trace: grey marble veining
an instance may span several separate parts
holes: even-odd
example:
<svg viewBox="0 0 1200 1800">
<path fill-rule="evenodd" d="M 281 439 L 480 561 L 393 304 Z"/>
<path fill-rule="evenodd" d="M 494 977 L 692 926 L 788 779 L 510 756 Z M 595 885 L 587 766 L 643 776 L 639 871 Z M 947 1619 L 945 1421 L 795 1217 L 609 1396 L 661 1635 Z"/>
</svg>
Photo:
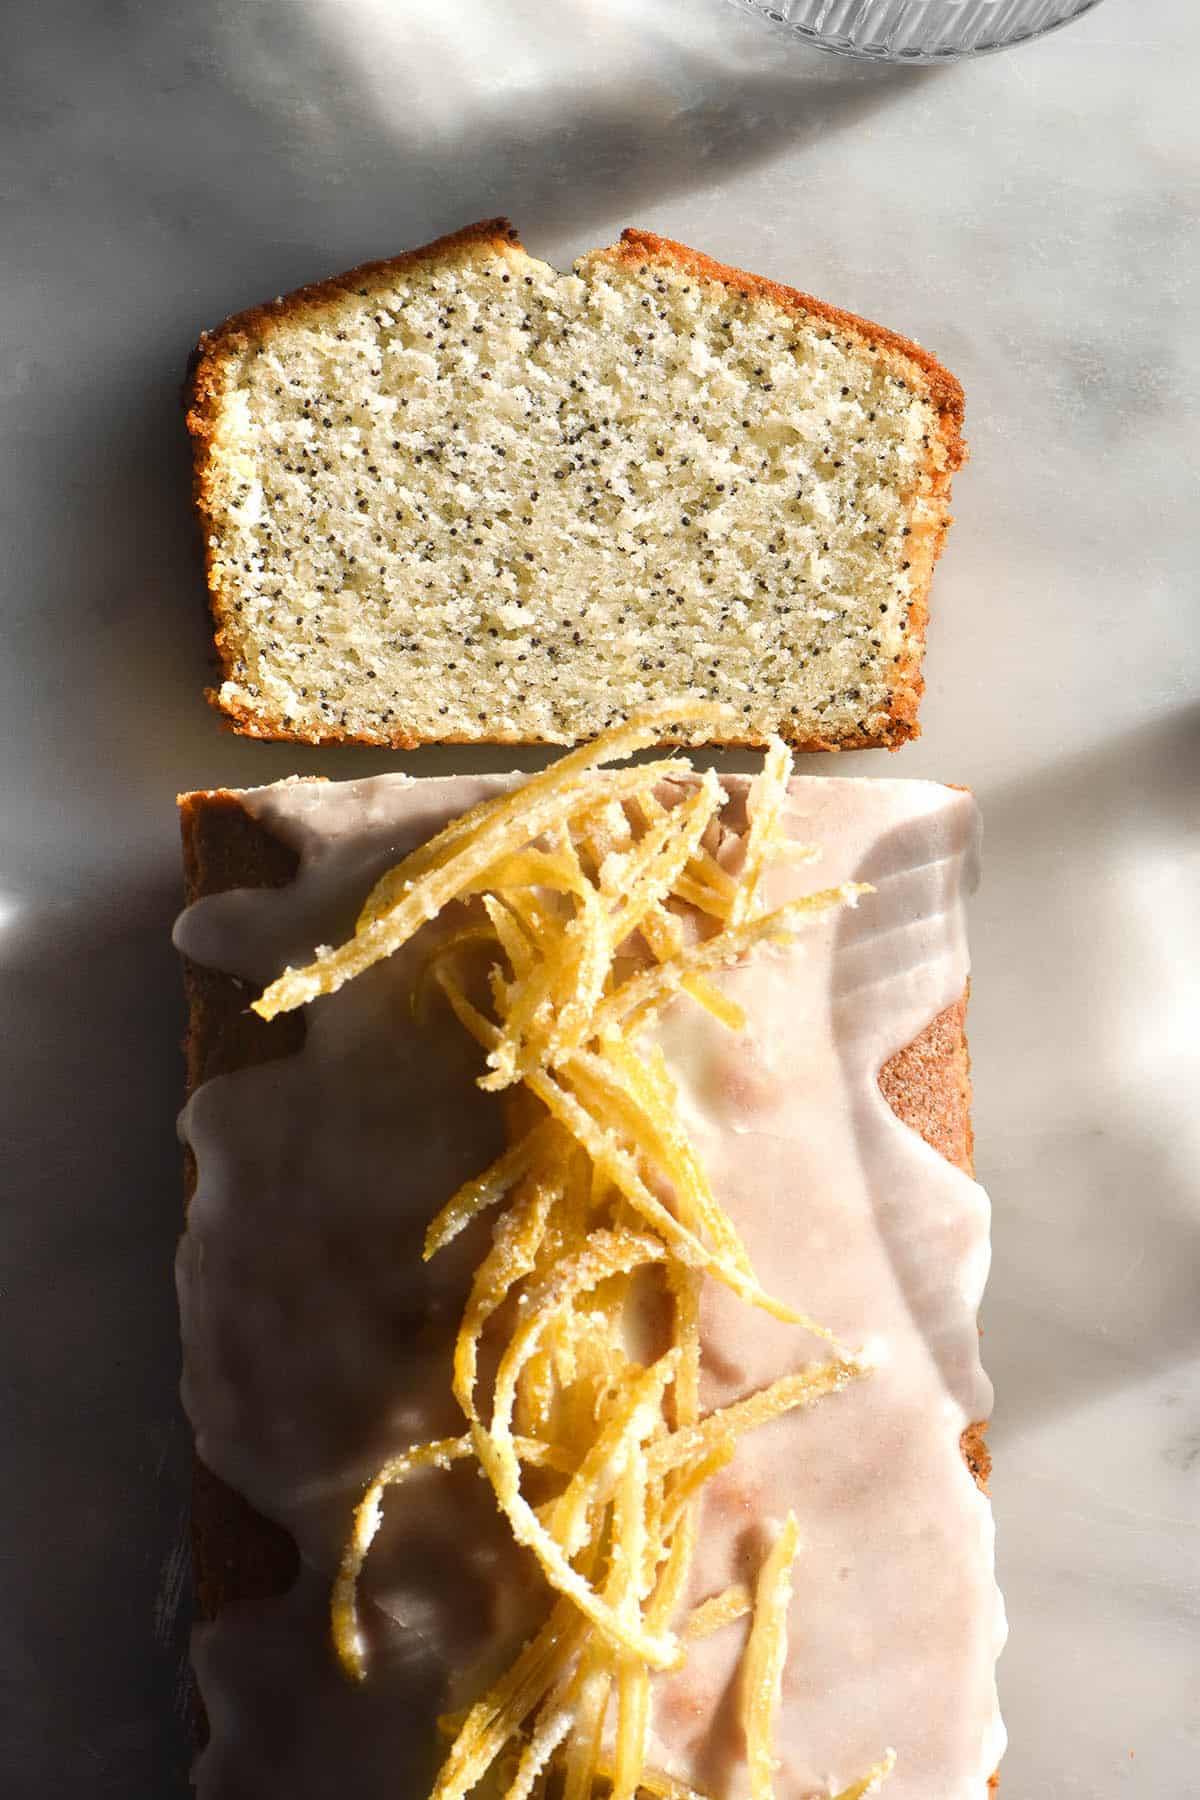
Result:
<svg viewBox="0 0 1200 1800">
<path fill-rule="evenodd" d="M 1199 1789 L 1200 1265 L 1197 899 L 1200 657 L 1195 605 L 1196 213 L 1200 187 L 1200 110 L 1192 99 L 1200 26 L 1188 0 L 1106 0 L 1077 25 L 1033 47 L 937 71 L 864 67 L 807 51 L 719 0 L 490 0 L 439 6 L 407 0 L 19 3 L 7 16 L 0 90 L 0 462 L 6 747 L 0 827 L 0 961 L 6 1197 L 0 1266 L 0 1600 L 0 1773 L 6 1794 L 185 1796 L 184 1578 L 179 1549 L 189 1451 L 174 1404 L 179 999 L 168 931 L 178 896 L 175 789 L 268 780 L 298 768 L 338 774 L 508 765 L 510 753 L 323 754 L 230 739 L 200 699 L 207 650 L 176 393 L 196 332 L 240 305 L 495 211 L 511 212 L 531 249 L 560 262 L 636 222 L 807 288 L 922 338 L 965 382 L 973 459 L 956 484 L 957 524 L 936 580 L 923 739 L 896 758 L 844 758 L 833 769 L 939 776 L 975 786 L 987 820 L 985 882 L 972 911 L 979 1169 L 995 1200 L 995 1263 L 985 1316 L 985 1357 L 998 1389 L 995 1494 L 1000 1562 L 1013 1631 L 1000 1673 L 1012 1743 L 1002 1789 L 1016 1800 L 1182 1800 Z"/>
</svg>

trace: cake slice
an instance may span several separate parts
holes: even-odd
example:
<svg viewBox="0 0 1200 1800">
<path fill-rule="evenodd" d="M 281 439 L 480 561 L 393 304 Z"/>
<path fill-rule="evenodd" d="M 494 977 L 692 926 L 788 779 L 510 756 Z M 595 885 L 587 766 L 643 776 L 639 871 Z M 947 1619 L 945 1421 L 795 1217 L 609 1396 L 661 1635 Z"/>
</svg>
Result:
<svg viewBox="0 0 1200 1800">
<path fill-rule="evenodd" d="M 585 769 L 533 861 L 512 846 L 563 801 L 562 774 L 523 789 L 517 777 L 312 783 L 182 799 L 189 908 L 177 932 L 189 975 L 190 1206 L 179 1262 L 187 1403 L 204 1463 L 194 1519 L 203 1627 L 195 1660 L 214 1731 L 196 1772 L 202 1799 L 315 1800 L 336 1777 L 364 1797 L 428 1792 L 470 1709 L 567 1607 L 541 1691 L 507 1722 L 512 1760 L 541 1741 L 552 1775 L 591 1746 L 601 1786 L 634 1738 L 621 1721 L 643 1674 L 649 1716 L 639 1751 L 649 1792 L 748 1794 L 755 1739 L 743 1692 L 751 1647 L 777 1618 L 761 1588 L 796 1516 L 780 1705 L 766 1724 L 778 1800 L 849 1794 L 876 1768 L 896 1800 L 982 1800 L 1002 1744 L 992 1670 L 1003 1627 L 992 1575 L 976 1309 L 987 1262 L 987 1203 L 971 1180 L 961 897 L 974 865 L 975 822 L 970 796 L 926 782 L 791 781 L 776 752 L 759 786 L 727 779 L 721 796 L 685 766 L 639 772 L 619 791 Z M 508 1351 L 579 1257 L 638 1239 L 650 1285 L 604 1287 L 605 1302 L 518 1396 L 521 1485 L 545 1526 L 566 1533 L 589 1612 L 577 1612 L 503 1479 L 492 1391 Z M 527 1106 L 560 1082 L 588 1107 L 617 1078 L 632 1083 L 608 1128 L 652 1186 L 608 1195 L 604 1146 L 584 1189 L 547 1193 L 551 1237 L 521 1236 L 542 1199 L 471 1178 L 546 1127 Z M 625 940 L 579 1042 L 539 1061 L 543 1033 L 563 1031 L 587 984 L 566 979 L 559 834 L 570 816 L 583 872 L 619 925 L 641 906 L 645 941 Z M 699 1481 L 695 1539 L 667 1616 L 654 1617 L 670 1536 L 675 1448 L 732 1420 L 727 1454 Z M 647 1416 L 628 1444 L 620 1497 L 595 1478 L 578 1541 L 552 1509 L 638 1380 Z M 649 1576 L 620 1628 L 687 1651 L 661 1668 L 630 1651 L 603 1685 L 618 1544 L 635 1518 Z M 450 1372 L 466 1297 L 507 1285 L 481 1341 L 477 1393 L 488 1452 L 478 1469 Z M 497 987 L 479 902 L 436 907 L 484 853 L 513 960 Z M 662 924 L 640 872 L 710 808 L 697 853 L 674 873 Z M 520 995 L 542 967 L 555 1001 L 513 1046 L 526 1083 L 499 1090 Z M 367 1487 L 388 1460 L 428 1442 L 442 1447 L 395 1486 Z M 680 1375 L 693 1342 L 674 1309 L 696 1298 L 697 1390 Z M 531 1150 L 512 1181 L 554 1186 L 553 1168 Z M 788 1383 L 789 1405 L 747 1429 L 747 1413 Z M 599 1365 L 608 1371 L 583 1420 L 576 1385 Z M 818 885 L 787 844 L 822 848 Z M 716 953 L 724 930 L 749 934 L 734 962 Z M 771 1308 L 779 1304 L 833 1332 L 836 1344 Z M 682 1144 L 710 1186 L 701 1210 Z M 613 996 L 638 998 L 633 1025 Z M 612 1029 L 587 1037 L 605 1005 Z"/>
<path fill-rule="evenodd" d="M 593 735 L 637 705 L 680 693 L 732 707 L 720 741 L 760 744 L 774 731 L 798 749 L 896 747 L 916 734 L 931 573 L 947 530 L 950 478 L 963 456 L 960 385 L 920 346 L 797 291 L 719 264 L 679 244 L 633 229 L 561 274 L 528 254 L 504 219 L 484 222 L 390 261 L 373 263 L 234 317 L 201 339 L 189 381 L 188 419 L 221 677 L 211 696 L 237 731 L 260 737 L 412 747 L 429 741 L 569 743 Z"/>
</svg>

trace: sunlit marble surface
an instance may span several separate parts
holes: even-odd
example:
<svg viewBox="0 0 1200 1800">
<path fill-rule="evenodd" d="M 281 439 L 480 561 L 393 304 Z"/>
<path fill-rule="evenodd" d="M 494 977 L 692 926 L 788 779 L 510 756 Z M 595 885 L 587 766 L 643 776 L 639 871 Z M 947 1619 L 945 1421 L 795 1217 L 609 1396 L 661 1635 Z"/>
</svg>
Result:
<svg viewBox="0 0 1200 1800">
<path fill-rule="evenodd" d="M 1107 0 L 1080 24 L 1036 46 L 937 72 L 864 68 L 809 52 L 719 0 L 486 0 L 456 5 L 377 0 L 22 5 L 7 21 L 0 115 L 4 255 L 0 261 L 5 748 L 0 877 L 5 1202 L 1 1276 L 0 1741 L 6 1793 L 186 1795 L 183 1514 L 189 1450 L 174 1403 L 177 1357 L 170 1263 L 176 1226 L 180 1003 L 168 932 L 179 889 L 172 798 L 179 787 L 265 781 L 288 772 L 503 766 L 507 753 L 315 754 L 229 739 L 200 700 L 206 651 L 176 391 L 190 340 L 232 308 L 497 210 L 512 212 L 531 248 L 559 262 L 637 222 L 811 289 L 923 338 L 965 381 L 973 459 L 956 488 L 958 522 L 937 580 L 924 739 L 898 756 L 830 765 L 972 783 L 987 818 L 986 879 L 973 911 L 979 1169 L 995 1200 L 995 1266 L 984 1319 L 986 1357 L 997 1386 L 995 1506 L 1012 1633 L 1000 1676 L 1012 1741 L 1003 1790 L 1015 1800 L 1179 1800 L 1200 1790 L 1198 1244 L 1197 824 L 1200 720 L 1191 487 L 1199 335 L 1190 314 L 1200 157 L 1194 84 L 1200 25 L 1189 0 Z"/>
</svg>

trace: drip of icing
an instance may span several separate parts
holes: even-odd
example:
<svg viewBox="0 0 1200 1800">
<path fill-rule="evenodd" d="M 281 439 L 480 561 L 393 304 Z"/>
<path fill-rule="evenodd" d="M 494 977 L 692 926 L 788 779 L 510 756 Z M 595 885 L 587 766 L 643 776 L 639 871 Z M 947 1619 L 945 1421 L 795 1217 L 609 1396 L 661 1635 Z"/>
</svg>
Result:
<svg viewBox="0 0 1200 1800">
<path fill-rule="evenodd" d="M 975 875 L 975 811 L 969 797 L 924 782 L 794 780 L 788 832 L 823 849 L 818 881 L 872 880 L 878 893 L 811 928 L 792 951 L 767 951 L 720 979 L 750 1018 L 740 1038 L 684 999 L 655 1028 L 679 1083 L 682 1118 L 766 1285 L 874 1352 L 877 1372 L 841 1395 L 748 1435 L 705 1499 L 692 1599 L 755 1575 L 770 1522 L 794 1507 L 802 1536 L 777 1744 L 779 1800 L 838 1791 L 893 1745 L 900 1751 L 889 1800 L 981 1800 L 1003 1744 L 992 1673 L 1004 1626 L 992 1575 L 990 1511 L 958 1453 L 961 1427 L 986 1416 L 991 1394 L 979 1365 L 975 1315 L 987 1266 L 988 1210 L 983 1193 L 896 1120 L 878 1090 L 877 1070 L 962 992 L 967 973 L 960 895 Z M 268 1701 L 305 1719 L 308 1767 L 338 1766 L 366 1800 L 429 1755 L 432 1712 L 467 1699 L 525 1629 L 541 1588 L 505 1537 L 485 1485 L 465 1470 L 428 1476 L 393 1495 L 366 1584 L 397 1653 L 384 1660 L 390 1708 L 375 1699 L 355 1714 L 324 1655 L 323 1593 L 359 1489 L 388 1452 L 461 1427 L 449 1391 L 449 1355 L 468 1279 L 486 1240 L 470 1234 L 428 1266 L 419 1262 L 420 1233 L 449 1192 L 495 1152 L 501 1121 L 472 1083 L 479 1054 L 441 1010 L 410 1026 L 410 995 L 427 946 L 421 939 L 308 1011 L 300 1054 L 206 1084 L 183 1115 L 200 1176 L 179 1258 L 186 1402 L 204 1459 L 266 1513 L 292 1530 L 311 1569 L 294 1593 L 200 1636 L 196 1662 L 214 1733 L 198 1773 L 203 1800 L 304 1793 L 261 1748 Z M 248 809 L 301 856 L 293 884 L 202 899 L 181 918 L 175 941 L 193 959 L 258 982 L 348 934 L 372 880 L 445 822 L 513 777 L 413 782 L 392 775 L 346 785 L 291 783 L 242 796 Z M 656 1684 L 654 1760 L 730 1800 L 747 1791 L 735 1688 L 745 1621 L 692 1645 L 685 1670 Z M 707 1404 L 720 1404 L 814 1357 L 814 1344 L 708 1283 L 703 1304 Z M 780 866 L 768 881 L 772 901 L 814 886 L 811 871 Z M 382 1745 L 409 1744 L 384 1786 Z M 745 782 L 726 780 L 733 819 L 744 810 Z"/>
</svg>

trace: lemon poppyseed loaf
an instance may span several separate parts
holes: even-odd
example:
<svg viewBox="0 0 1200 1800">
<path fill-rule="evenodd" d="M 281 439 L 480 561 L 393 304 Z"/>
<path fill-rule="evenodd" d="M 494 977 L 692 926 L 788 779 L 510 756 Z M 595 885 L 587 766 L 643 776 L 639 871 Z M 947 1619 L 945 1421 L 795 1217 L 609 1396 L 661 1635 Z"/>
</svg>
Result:
<svg viewBox="0 0 1200 1800">
<path fill-rule="evenodd" d="M 731 707 L 725 742 L 760 743 L 773 731 L 800 749 L 895 747 L 916 734 L 930 579 L 947 530 L 950 477 L 964 456 L 960 385 L 920 346 L 814 299 L 640 230 L 582 258 L 568 276 L 527 255 L 506 220 L 490 220 L 391 261 L 373 263 L 235 317 L 201 339 L 189 381 L 188 415 L 221 679 L 211 696 L 237 730 L 258 737 L 412 747 L 424 742 L 570 742 L 593 735 L 638 704 L 680 693 Z"/>
<path fill-rule="evenodd" d="M 190 1004 L 189 1069 L 190 1239 L 181 1256 L 188 1400 L 203 1445 L 228 1482 L 199 1469 L 194 1510 L 198 1596 L 209 1626 L 197 1636 L 196 1662 L 215 1732 L 196 1774 L 202 1797 L 326 1794 L 332 1767 L 365 1797 L 394 1792 L 399 1769 L 423 1792 L 418 1765 L 434 1714 L 458 1702 L 425 1682 L 432 1645 L 454 1665 L 460 1646 L 445 1631 L 512 1632 L 496 1590 L 492 1541 L 458 1530 L 451 1555 L 442 1540 L 464 1505 L 488 1532 L 487 1484 L 394 1497 L 388 1506 L 402 1556 L 379 1589 L 371 1679 L 357 1689 L 336 1669 L 329 1641 L 329 1569 L 320 1556 L 333 1498 L 344 1509 L 346 1429 L 356 1434 L 382 1397 L 385 1432 L 423 1435 L 408 1391 L 428 1352 L 434 1372 L 447 1323 L 443 1304 L 427 1319 L 403 1278 L 428 1216 L 421 1185 L 446 1153 L 472 1168 L 483 1147 L 457 1093 L 443 1093 L 437 1022 L 362 990 L 363 1012 L 289 1013 L 265 1025 L 247 1005 L 265 975 L 303 951 L 309 935 L 341 936 L 380 866 L 485 791 L 479 781 L 409 782 L 394 776 L 356 784 L 287 784 L 246 794 L 193 794 L 181 798 L 187 900 L 201 903 L 182 924 Z M 943 1402 L 904 1422 L 888 1369 L 905 1360 L 908 1306 L 917 1308 L 920 1344 L 948 1345 L 925 1312 L 941 1286 L 954 1295 L 972 1184 L 950 1177 L 952 1257 L 941 1257 L 941 1196 L 923 1224 L 905 1214 L 918 1191 L 941 1194 L 936 1160 L 897 1131 L 891 1148 L 918 1183 L 898 1208 L 894 1171 L 872 1163 L 888 1123 L 859 1114 L 874 1105 L 851 1019 L 836 1027 L 834 1059 L 813 1054 L 806 1083 L 824 1073 L 854 1097 L 854 1152 L 887 1202 L 877 1219 L 888 1291 L 904 1290 L 877 1374 L 857 1390 L 869 1414 L 808 1414 L 784 1461 L 808 1535 L 796 1688 L 786 1688 L 780 1727 L 787 1756 L 822 1732 L 855 1771 L 886 1742 L 897 1748 L 896 1794 L 907 1797 L 946 1762 L 974 1772 L 943 1791 L 980 1794 L 997 1744 L 994 1724 L 971 1739 L 968 1717 L 987 1693 L 995 1641 L 987 1512 L 963 1474 L 953 1437 L 926 1474 L 919 1443 L 955 1431 Z M 970 803 L 927 783 L 795 783 L 793 824 L 826 843 L 830 873 L 868 875 L 881 911 L 827 940 L 841 970 L 841 1003 L 881 1016 L 877 928 L 947 906 L 948 859 L 970 879 Z M 890 1111 L 965 1175 L 970 1167 L 969 1081 L 961 997 L 962 965 L 951 926 L 942 946 L 884 952 L 900 988 L 940 1007 L 877 1077 Z M 687 1056 L 667 1055 L 713 1127 L 706 1159 L 740 1229 L 755 1231 L 756 1162 L 771 1159 L 791 1101 L 768 1042 L 708 1072 L 692 1021 Z M 730 1640 L 713 1636 L 689 1652 L 690 1686 L 662 1689 L 654 1730 L 701 1791 L 721 1791 L 701 1778 L 731 1728 L 718 1704 Z M 754 1479 L 767 1476 L 768 1514 L 784 1503 L 775 1465 L 757 1469 L 742 1445 L 731 1486 L 705 1514 L 701 1546 L 763 1514 Z M 859 1532 L 856 1521 L 913 1481 L 922 1488 L 923 1533 Z M 713 1379 L 753 1385 L 754 1331 L 723 1338 L 719 1312 L 706 1321 L 738 1366 L 718 1366 Z M 848 1297 L 874 1282 L 851 1248 L 856 1209 L 839 1189 Z M 845 1642 L 814 1709 L 803 1657 L 826 1658 L 828 1630 Z M 795 1262 L 778 1208 L 757 1220 L 775 1248 L 775 1284 Z M 929 1591 L 909 1591 L 904 1570 L 928 1540 L 935 1561 Z M 987 1458 L 978 1426 L 965 1429 L 961 1456 L 982 1486 Z M 757 1025 L 785 1014 L 755 985 L 737 989 Z M 785 1760 L 779 1795 L 831 1791 Z M 815 943 L 789 974 L 776 963 L 758 969 L 772 990 L 827 954 Z M 391 1061 L 397 1035 L 422 1038 L 403 1083 Z M 936 1700 L 919 1681 L 931 1656 L 948 1674 Z M 827 1528 L 854 1540 L 845 1563 L 828 1560 Z M 876 1582 L 890 1568 L 906 1596 L 899 1607 Z M 820 1209 L 820 1197 L 793 1175 L 798 1205 Z M 246 1354 L 261 1331 L 271 1347 L 265 1364 Z M 245 1479 L 275 1524 L 238 1496 Z M 300 1573 L 283 1514 L 305 1549 Z M 873 1458 L 887 1479 L 856 1479 Z M 855 1686 L 860 1663 L 869 1676 L 869 1701 Z M 810 1292 L 817 1270 L 803 1258 L 803 1281 Z M 823 1693 L 836 1667 L 840 1701 Z M 829 1445 L 807 1436 L 821 1418 Z"/>
</svg>

